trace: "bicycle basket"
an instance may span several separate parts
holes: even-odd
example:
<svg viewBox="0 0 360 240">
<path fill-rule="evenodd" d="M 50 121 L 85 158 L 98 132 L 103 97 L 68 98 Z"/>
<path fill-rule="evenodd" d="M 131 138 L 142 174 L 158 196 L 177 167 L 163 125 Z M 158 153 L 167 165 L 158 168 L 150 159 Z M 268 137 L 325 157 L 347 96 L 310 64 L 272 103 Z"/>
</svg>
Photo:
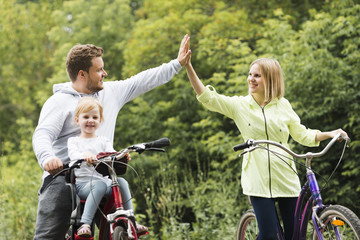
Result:
<svg viewBox="0 0 360 240">
<path fill-rule="evenodd" d="M 126 156 L 119 160 L 115 160 L 114 165 L 114 169 L 117 175 L 121 175 L 125 174 L 127 169 L 128 157 Z M 107 165 L 103 163 L 99 163 L 96 168 L 96 171 L 100 173 L 104 176 L 109 176 L 109 172 L 108 167 Z M 101 152 L 97 154 L 97 159 L 101 160 L 99 159 L 109 156 L 114 155 L 118 152 Z"/>
</svg>

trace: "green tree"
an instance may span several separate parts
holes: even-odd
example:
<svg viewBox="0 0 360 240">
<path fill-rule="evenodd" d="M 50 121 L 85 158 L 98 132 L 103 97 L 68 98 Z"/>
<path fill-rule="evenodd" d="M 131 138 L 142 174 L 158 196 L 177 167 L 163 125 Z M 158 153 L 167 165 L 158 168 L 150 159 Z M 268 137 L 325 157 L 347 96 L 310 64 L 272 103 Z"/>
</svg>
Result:
<svg viewBox="0 0 360 240">
<path fill-rule="evenodd" d="M 188 32 L 191 37 L 192 62 L 203 83 L 215 86 L 218 92 L 228 95 L 247 95 L 246 79 L 250 62 L 259 57 L 274 57 L 280 61 L 285 75 L 286 95 L 306 126 L 323 130 L 330 130 L 341 127 L 347 131 L 352 139 L 351 146 L 324 193 L 326 203 L 335 202 L 349 206 L 359 214 L 360 208 L 353 199 L 359 199 L 359 168 L 357 162 L 360 146 L 359 137 L 359 42 L 359 2 L 351 0 L 311 1 L 272 0 L 229 1 L 217 0 L 202 1 L 198 0 L 131 0 L 9 1 L 0 0 L 0 111 L 2 117 L 0 127 L 1 154 L 0 161 L 0 212 L 0 239 L 31 239 L 35 222 L 38 190 L 42 173 L 32 152 L 31 139 L 42 103 L 52 94 L 52 84 L 69 81 L 65 69 L 66 54 L 74 44 L 92 43 L 104 48 L 105 69 L 109 72 L 109 80 L 124 79 L 141 71 L 167 62 L 176 57 L 181 38 Z M 250 206 L 240 187 L 241 161 L 232 150 L 232 146 L 243 141 L 232 120 L 205 110 L 197 101 L 183 69 L 172 81 L 147 93 L 124 106 L 118 119 L 114 147 L 118 149 L 134 143 L 148 141 L 165 136 L 171 139 L 172 145 L 167 148 L 167 154 L 145 154 L 134 156 L 131 164 L 141 173 L 138 179 L 130 171 L 126 174 L 135 195 L 135 208 L 137 219 L 151 227 L 151 232 L 147 239 L 232 239 L 240 214 Z M 326 179 L 336 164 L 341 146 L 339 143 L 326 160 L 313 162 L 314 169 Z M 295 151 L 317 151 L 293 143 Z"/>
<path fill-rule="evenodd" d="M 14 121 L 21 116 L 26 116 L 32 121 L 36 121 L 38 114 L 34 102 L 35 92 L 41 87 L 44 80 L 51 72 L 48 62 L 51 51 L 51 46 L 45 33 L 52 24 L 50 17 L 51 7 L 46 1 L 41 1 L 41 8 L 38 3 L 17 4 L 14 0 L 0 2 L 1 7 L 0 12 L 1 19 L 0 32 L 0 82 L 1 86 L 0 91 L 1 116 L 7 116 L 1 120 L 0 131 L 1 141 L 9 141 L 17 144 L 21 136 L 15 134 L 17 127 Z"/>
<path fill-rule="evenodd" d="M 177 41 L 173 40 L 177 33 L 188 29 L 191 36 L 192 62 L 204 83 L 216 86 L 218 91 L 228 95 L 247 93 L 246 77 L 250 62 L 256 58 L 264 56 L 277 58 L 282 64 L 286 78 L 287 96 L 307 127 L 329 130 L 340 127 L 352 132 L 346 127 L 347 119 L 339 116 L 346 116 L 348 110 L 343 109 L 346 84 L 338 80 L 346 70 L 342 57 L 333 54 L 339 40 L 334 40 L 331 22 L 339 16 L 328 10 L 329 6 L 337 3 L 322 4 L 325 10 L 312 10 L 303 14 L 295 10 L 300 6 L 284 1 L 279 4 L 264 4 L 245 6 L 240 2 L 207 1 L 207 2 L 190 1 L 191 10 L 187 9 L 187 3 L 178 2 L 144 1 L 144 7 L 135 12 L 137 19 L 132 40 L 128 45 L 125 54 L 126 68 L 131 74 L 168 60 L 177 45 Z M 147 139 L 164 134 L 172 139 L 174 144 L 170 149 L 169 158 L 153 164 L 149 169 L 147 159 L 145 176 L 154 176 L 146 187 L 151 190 L 146 197 L 148 206 L 156 206 L 149 210 L 150 218 L 157 219 L 154 223 L 163 239 L 171 238 L 166 232 L 176 231 L 189 237 L 200 238 L 210 232 L 214 239 L 232 230 L 228 227 L 235 225 L 241 211 L 248 207 L 245 197 L 241 196 L 241 188 L 234 183 L 239 183 L 239 162 L 231 151 L 231 146 L 243 140 L 232 121 L 221 116 L 204 110 L 195 100 L 193 91 L 187 82 L 185 74 L 181 73 L 170 83 L 147 94 L 126 107 L 127 115 L 123 114 L 119 119 L 118 132 L 130 132 L 129 139 L 121 138 L 127 142 L 138 137 Z M 321 175 L 328 176 L 332 169 L 329 162 L 336 162 L 336 156 L 331 154 L 332 158 L 318 166 Z M 340 194 L 327 194 L 329 201 L 336 201 L 350 206 L 348 201 L 339 201 L 342 194 L 352 195 L 346 186 Z M 309 9 L 319 9 L 320 5 L 312 5 L 307 3 L 300 8 Z M 336 176 L 332 181 L 335 190 L 339 181 Z M 350 187 L 355 171 L 352 176 L 345 180 Z M 221 184 L 226 182 L 229 186 L 224 189 Z M 130 131 L 124 126 L 135 126 Z M 297 150 L 306 151 L 295 144 Z M 229 210 L 233 211 L 229 215 L 223 214 Z M 175 192 L 170 190 L 175 187 L 179 189 Z M 182 19 L 178 23 L 173 19 Z M 141 169 L 142 163 L 136 163 Z M 144 124 L 143 118 L 149 120 Z M 348 170 L 343 174 L 351 174 Z M 168 173 L 162 174 L 162 169 Z M 224 224 L 228 220 L 231 224 Z"/>
<path fill-rule="evenodd" d="M 49 16 L 53 6 L 46 1 L 40 1 L 36 3 L 28 2 L 23 4 L 11 1 L 0 1 L 0 15 L 1 19 L 0 28 L 0 108 L 1 115 L 0 134 L 1 149 L 0 164 L 0 208 L 1 214 L 0 239 L 30 239 L 33 233 L 37 202 L 37 192 L 41 179 L 41 172 L 35 160 L 31 143 L 31 137 L 38 114 L 35 94 L 42 86 L 43 81 L 51 72 L 48 62 L 51 54 L 51 45 L 46 37 L 46 33 L 52 22 Z"/>
</svg>

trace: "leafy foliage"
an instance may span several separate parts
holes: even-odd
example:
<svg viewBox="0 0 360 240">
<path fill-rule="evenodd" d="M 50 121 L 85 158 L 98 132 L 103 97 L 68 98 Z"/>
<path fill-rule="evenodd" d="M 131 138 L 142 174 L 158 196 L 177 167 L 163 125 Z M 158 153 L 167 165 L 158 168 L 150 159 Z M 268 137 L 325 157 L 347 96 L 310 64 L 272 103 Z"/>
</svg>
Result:
<svg viewBox="0 0 360 240">
<path fill-rule="evenodd" d="M 30 1 L 0 0 L 0 86 L 0 110 L 2 118 L 0 128 L 1 155 L 0 160 L 0 212 L 0 239 L 32 239 L 37 207 L 37 191 L 40 185 L 42 171 L 39 167 L 32 151 L 31 138 L 41 106 L 51 94 L 53 83 L 68 81 L 65 69 L 66 54 L 73 45 L 79 43 L 92 43 L 103 47 L 105 67 L 109 74 L 109 80 L 122 79 L 175 58 L 182 35 L 189 33 L 191 37 L 192 62 L 204 84 L 214 85 L 218 92 L 228 95 L 247 95 L 246 79 L 250 62 L 259 57 L 274 57 L 280 61 L 285 77 L 286 95 L 306 126 L 324 131 L 342 128 L 348 132 L 352 141 L 339 168 L 332 178 L 323 194 L 326 203 L 336 203 L 346 205 L 360 215 L 359 197 L 360 168 L 356 161 L 360 156 L 360 101 L 359 84 L 360 6 L 357 1 L 347 0 L 318 1 L 260 0 L 255 1 L 189 0 L 170 1 L 160 0 L 117 0 L 95 1 L 80 0 L 64 1 Z M 130 172 L 126 176 L 134 192 L 137 219 L 151 227 L 151 232 L 147 239 L 233 239 L 239 217 L 249 206 L 247 197 L 241 194 L 241 161 L 232 150 L 232 146 L 243 141 L 241 134 L 233 122 L 219 114 L 207 111 L 197 101 L 183 69 L 172 81 L 141 96 L 126 105 L 118 117 L 114 147 L 118 149 L 135 143 L 148 141 L 165 136 L 171 138 L 172 144 L 167 150 L 167 154 L 144 154 L 134 157 L 131 163 L 140 173 L 140 179 Z M 324 178 L 318 177 L 323 187 L 338 161 L 342 145 L 338 144 L 324 160 L 314 162 L 314 169 Z M 294 151 L 302 152 L 319 150 L 305 148 L 293 142 Z"/>
</svg>

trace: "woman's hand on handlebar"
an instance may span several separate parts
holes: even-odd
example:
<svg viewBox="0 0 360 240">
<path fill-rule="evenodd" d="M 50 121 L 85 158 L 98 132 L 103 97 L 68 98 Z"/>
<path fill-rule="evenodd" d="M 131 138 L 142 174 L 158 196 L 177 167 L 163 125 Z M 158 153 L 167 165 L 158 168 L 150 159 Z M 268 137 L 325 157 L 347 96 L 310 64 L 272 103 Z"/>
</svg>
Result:
<svg viewBox="0 0 360 240">
<path fill-rule="evenodd" d="M 341 133 L 342 137 L 342 138 L 337 139 L 341 142 L 343 139 L 347 139 L 349 138 L 346 132 L 341 129 L 337 129 L 332 131 L 327 132 L 323 132 L 317 133 L 316 137 L 316 141 L 321 141 L 325 140 L 329 138 L 333 138 L 339 133 Z"/>
<path fill-rule="evenodd" d="M 342 138 L 337 139 L 341 142 L 343 139 L 349 139 L 349 138 L 346 132 L 341 129 L 336 129 L 338 130 L 334 130 L 329 133 L 331 133 L 331 137 L 335 137 L 337 135 L 335 134 L 341 133 L 342 137 Z"/>
<path fill-rule="evenodd" d="M 54 175 L 59 172 L 63 169 L 63 163 L 60 158 L 54 157 L 52 158 L 44 164 L 44 170 L 48 172 L 52 175 Z"/>
</svg>

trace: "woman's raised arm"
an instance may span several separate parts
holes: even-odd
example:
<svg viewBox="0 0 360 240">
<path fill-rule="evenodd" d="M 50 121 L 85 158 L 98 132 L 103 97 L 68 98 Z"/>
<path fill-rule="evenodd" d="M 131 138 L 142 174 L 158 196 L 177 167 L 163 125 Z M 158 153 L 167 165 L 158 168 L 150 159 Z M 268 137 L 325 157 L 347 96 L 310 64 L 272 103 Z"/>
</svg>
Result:
<svg viewBox="0 0 360 240">
<path fill-rule="evenodd" d="M 191 63 L 191 61 L 189 61 L 185 66 L 189 80 L 193 88 L 197 95 L 201 95 L 202 91 L 203 93 L 205 89 L 205 87 L 201 81 L 198 77 Z"/>
</svg>

